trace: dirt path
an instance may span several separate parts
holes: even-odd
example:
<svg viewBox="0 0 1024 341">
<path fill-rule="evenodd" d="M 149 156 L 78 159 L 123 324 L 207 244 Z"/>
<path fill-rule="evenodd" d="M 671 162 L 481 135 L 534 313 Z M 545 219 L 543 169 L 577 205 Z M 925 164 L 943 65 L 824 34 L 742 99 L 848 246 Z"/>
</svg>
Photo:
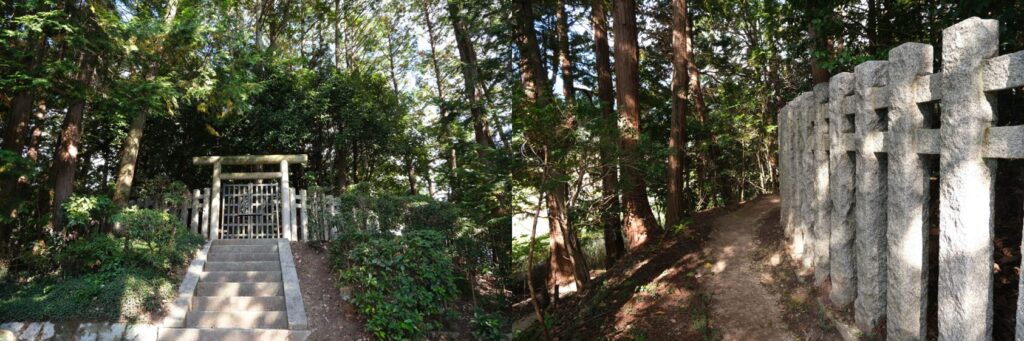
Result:
<svg viewBox="0 0 1024 341">
<path fill-rule="evenodd" d="M 711 248 L 713 264 L 712 271 L 714 275 L 706 284 L 707 290 L 712 293 L 712 320 L 724 340 L 795 340 L 796 336 L 788 330 L 781 318 L 782 312 L 777 298 L 760 283 L 760 276 L 753 258 L 758 223 L 768 215 L 778 202 L 778 197 L 767 197 L 750 202 L 740 209 L 715 219 L 712 224 L 714 228 L 707 246 Z"/>
<path fill-rule="evenodd" d="M 369 340 L 364 331 L 363 326 L 353 306 L 341 298 L 329 260 L 326 244 L 312 244 L 293 242 L 291 246 L 294 255 L 310 329 L 312 332 L 308 340 L 312 341 L 329 340 L 353 341 L 362 340 Z"/>
</svg>

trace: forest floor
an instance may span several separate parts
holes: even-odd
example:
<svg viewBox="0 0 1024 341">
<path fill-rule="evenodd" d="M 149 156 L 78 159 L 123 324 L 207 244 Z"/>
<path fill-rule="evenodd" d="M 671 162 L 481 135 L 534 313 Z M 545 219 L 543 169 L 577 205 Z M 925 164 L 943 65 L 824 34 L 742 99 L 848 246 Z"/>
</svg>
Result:
<svg viewBox="0 0 1024 341">
<path fill-rule="evenodd" d="M 720 208 L 698 213 L 686 229 L 666 234 L 663 238 L 629 254 L 608 271 L 596 276 L 586 292 L 565 297 L 546 313 L 553 322 L 553 334 L 564 340 L 610 339 L 615 340 L 832 340 L 841 339 L 827 318 L 809 277 L 798 275 L 796 266 L 784 250 L 784 239 L 779 220 L 778 196 L 765 196 L 731 208 Z M 517 336 L 517 339 L 541 339 L 540 330 L 536 326 Z"/>
<path fill-rule="evenodd" d="M 351 304 L 343 300 L 332 268 L 326 243 L 308 243 L 294 242 L 291 246 L 295 259 L 297 273 L 299 277 L 301 290 L 306 309 L 309 327 L 312 332 L 308 340 L 338 340 L 342 341 L 371 340 L 366 334 L 360 316 Z"/>
</svg>

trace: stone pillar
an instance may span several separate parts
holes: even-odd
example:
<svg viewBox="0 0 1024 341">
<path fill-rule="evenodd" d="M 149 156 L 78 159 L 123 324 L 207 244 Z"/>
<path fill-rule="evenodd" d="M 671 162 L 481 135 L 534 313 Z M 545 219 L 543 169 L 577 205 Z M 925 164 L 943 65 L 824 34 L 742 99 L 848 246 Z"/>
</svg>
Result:
<svg viewBox="0 0 1024 341">
<path fill-rule="evenodd" d="M 287 160 L 282 160 L 280 163 L 280 174 L 281 172 L 280 186 L 281 206 L 282 216 L 281 225 L 283 237 L 288 240 L 292 240 L 292 231 L 293 227 L 292 220 L 292 196 L 290 192 L 289 181 L 289 166 Z"/>
<path fill-rule="evenodd" d="M 213 240 L 219 238 L 220 215 L 220 199 L 221 181 L 220 176 L 222 167 L 220 161 L 218 161 L 213 164 L 213 170 L 210 206 L 210 227 L 208 231 L 208 239 Z"/>
<path fill-rule="evenodd" d="M 854 192 L 854 158 L 843 143 L 844 137 L 849 135 L 854 129 L 853 124 L 846 119 L 846 98 L 853 92 L 854 74 L 843 72 L 830 78 L 828 111 L 830 121 L 829 128 L 830 153 L 829 158 L 829 193 L 832 205 L 831 218 L 831 232 L 829 238 L 829 247 L 830 257 L 829 270 L 831 282 L 830 300 L 839 308 L 844 308 L 852 302 L 856 294 L 855 241 Z"/>
<path fill-rule="evenodd" d="M 815 223 L 813 228 L 814 280 L 814 285 L 822 285 L 829 277 L 829 270 L 830 254 L 829 249 L 831 224 L 830 223 L 831 203 L 828 192 L 829 184 L 829 150 L 828 129 L 829 125 L 827 103 L 829 99 L 829 83 L 821 83 L 814 86 L 813 117 L 812 143 L 813 151 L 812 173 L 813 187 L 813 203 L 815 214 Z"/>
<path fill-rule="evenodd" d="M 302 240 L 310 240 L 308 233 L 308 225 L 309 205 L 307 193 L 307 189 L 301 189 L 300 192 L 301 208 L 302 210 L 300 222 L 301 222 L 301 236 Z"/>
<path fill-rule="evenodd" d="M 992 261 L 993 245 L 992 203 L 995 161 L 983 159 L 983 145 L 986 132 L 994 118 L 993 110 L 985 98 L 981 73 L 985 58 L 996 56 L 998 45 L 998 21 L 973 17 L 943 30 L 942 100 L 940 162 L 940 230 L 938 302 L 939 340 L 990 340 L 992 330 Z"/>
<path fill-rule="evenodd" d="M 856 185 L 856 237 L 857 295 L 855 302 L 855 321 L 863 330 L 874 330 L 886 310 L 885 294 L 886 284 L 886 185 L 887 175 L 885 170 L 886 156 L 879 154 L 878 147 L 883 137 L 882 130 L 887 129 L 873 106 L 876 94 L 886 82 L 886 61 L 868 61 L 855 67 L 855 94 L 854 101 L 857 157 L 855 177 Z"/>
<path fill-rule="evenodd" d="M 890 87 L 889 104 L 890 133 L 887 142 L 888 158 L 887 253 L 887 333 L 888 340 L 922 340 L 926 335 L 926 318 L 928 267 L 928 187 L 927 160 L 918 154 L 914 139 L 916 129 L 924 129 L 924 117 L 915 100 L 917 79 L 933 72 L 933 51 L 931 45 L 916 43 L 907 43 L 889 51 L 888 82 Z"/>
<path fill-rule="evenodd" d="M 792 159 L 794 170 L 793 175 L 794 202 L 793 213 L 794 226 L 791 232 L 792 257 L 799 262 L 801 270 L 806 271 L 810 270 L 813 265 L 813 251 L 810 247 L 810 231 L 813 225 L 814 215 L 813 208 L 811 204 L 811 186 L 806 181 L 810 176 L 810 166 L 813 159 L 808 147 L 808 140 L 810 139 L 811 113 L 810 107 L 813 102 L 813 92 L 806 92 L 797 97 L 792 114 L 792 124 L 793 148 Z"/>
</svg>

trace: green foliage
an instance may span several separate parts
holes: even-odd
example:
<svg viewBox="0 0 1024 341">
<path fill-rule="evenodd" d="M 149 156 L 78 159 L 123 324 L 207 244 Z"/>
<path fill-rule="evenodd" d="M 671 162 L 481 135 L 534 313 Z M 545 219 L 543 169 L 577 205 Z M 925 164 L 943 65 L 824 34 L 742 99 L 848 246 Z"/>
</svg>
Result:
<svg viewBox="0 0 1024 341">
<path fill-rule="evenodd" d="M 471 322 L 473 328 L 472 333 L 475 339 L 480 340 L 493 340 L 495 341 L 504 339 L 504 335 L 502 331 L 502 322 L 500 314 L 490 313 L 484 311 L 478 310 L 474 312 Z"/>
<path fill-rule="evenodd" d="M 57 256 L 57 260 L 61 267 L 64 274 L 75 275 L 100 271 L 108 271 L 115 270 L 120 267 L 124 258 L 124 243 L 108 234 L 96 233 L 81 238 L 67 245 Z"/>
<path fill-rule="evenodd" d="M 194 249 L 203 242 L 203 238 L 199 235 L 188 232 L 184 225 L 176 218 L 165 212 L 147 209 L 128 208 L 122 211 L 115 218 L 122 226 L 126 233 L 126 243 L 132 243 L 133 247 L 128 248 L 129 256 L 141 266 L 165 270 L 169 270 L 175 266 L 183 264 L 187 256 L 182 250 Z"/>
<path fill-rule="evenodd" d="M 97 321 L 136 320 L 158 311 L 161 307 L 160 302 L 174 297 L 179 279 L 170 276 L 166 273 L 149 269 L 125 268 L 114 267 L 109 270 L 62 278 L 56 277 L 49 277 L 25 284 L 16 285 L 8 284 L 0 285 L 0 320 L 11 321 Z"/>
<path fill-rule="evenodd" d="M 452 258 L 448 254 L 444 236 L 439 232 L 427 230 L 417 230 L 390 237 L 380 236 L 359 238 L 356 243 L 336 242 L 332 247 L 335 265 L 340 270 L 340 280 L 355 286 L 356 290 L 352 302 L 367 319 L 366 326 L 369 332 L 382 340 L 424 339 L 430 331 L 440 327 L 439 320 L 446 306 L 457 296 Z"/>
<path fill-rule="evenodd" d="M 118 212 L 118 208 L 107 196 L 72 196 L 63 206 L 67 215 L 67 228 L 88 228 L 94 226 L 103 226 Z"/>
<path fill-rule="evenodd" d="M 48 243 L 37 243 L 21 257 L 21 264 L 30 264 L 33 270 L 7 275 L 0 287 L 0 320 L 102 320 L 138 319 L 162 309 L 162 302 L 175 296 L 175 287 L 179 281 L 172 270 L 180 269 L 204 241 L 202 236 L 188 232 L 181 224 L 162 212 L 152 210 L 126 209 L 115 217 L 130 231 L 123 238 L 107 233 L 90 233 L 63 244 L 55 240 Z M 11 281 L 20 281 L 15 285 Z"/>
</svg>

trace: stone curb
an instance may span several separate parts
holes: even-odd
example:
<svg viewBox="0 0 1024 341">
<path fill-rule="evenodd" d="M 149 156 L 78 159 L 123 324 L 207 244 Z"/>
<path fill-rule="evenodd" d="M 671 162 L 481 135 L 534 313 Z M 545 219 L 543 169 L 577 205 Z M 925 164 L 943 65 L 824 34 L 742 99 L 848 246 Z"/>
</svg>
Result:
<svg viewBox="0 0 1024 341">
<path fill-rule="evenodd" d="M 282 276 L 289 328 L 291 330 L 304 330 L 308 329 L 308 323 L 303 300 L 300 289 L 298 277 L 295 268 L 294 259 L 290 247 L 289 241 L 281 238 L 278 242 L 278 247 L 281 266 Z"/>
<path fill-rule="evenodd" d="M 9 322 L 0 324 L 0 341 L 15 340 L 66 340 L 70 339 L 84 341 L 88 340 L 105 341 L 125 340 L 130 341 L 157 341 L 158 326 L 150 324 L 100 323 L 63 323 L 41 322 Z"/>
</svg>

